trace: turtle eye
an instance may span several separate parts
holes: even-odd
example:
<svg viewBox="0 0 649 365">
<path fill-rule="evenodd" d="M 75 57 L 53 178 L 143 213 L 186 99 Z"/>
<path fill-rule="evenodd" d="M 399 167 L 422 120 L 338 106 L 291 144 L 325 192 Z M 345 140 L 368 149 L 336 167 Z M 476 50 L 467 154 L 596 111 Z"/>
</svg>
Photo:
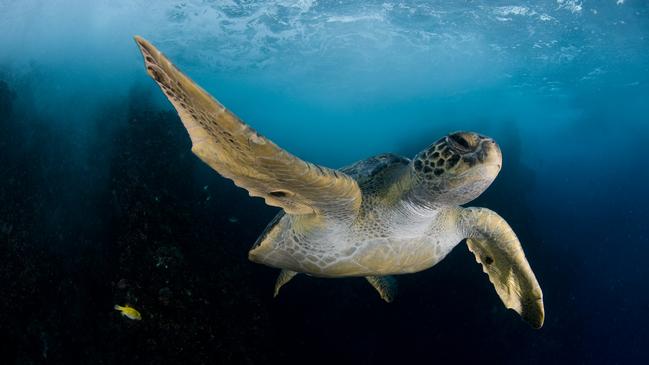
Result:
<svg viewBox="0 0 649 365">
<path fill-rule="evenodd" d="M 467 140 L 465 138 L 458 134 L 454 134 L 449 137 L 456 143 L 467 149 L 469 148 L 469 144 Z"/>
<path fill-rule="evenodd" d="M 455 133 L 448 136 L 448 140 L 451 147 L 455 149 L 459 152 L 469 152 L 472 150 L 469 141 L 460 133 Z"/>
</svg>

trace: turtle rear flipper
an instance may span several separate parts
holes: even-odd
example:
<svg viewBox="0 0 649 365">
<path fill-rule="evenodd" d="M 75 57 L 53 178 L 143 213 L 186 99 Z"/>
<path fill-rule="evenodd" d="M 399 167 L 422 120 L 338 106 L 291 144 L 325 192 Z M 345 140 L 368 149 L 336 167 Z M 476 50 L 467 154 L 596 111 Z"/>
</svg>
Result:
<svg viewBox="0 0 649 365">
<path fill-rule="evenodd" d="M 380 295 L 382 299 L 389 303 L 393 301 L 397 292 L 397 286 L 396 279 L 391 276 L 367 276 L 366 279 L 377 291 Z M 274 292 L 274 297 L 277 297 L 281 288 L 295 277 L 299 273 L 294 271 L 283 269 L 277 277 Z"/>
<path fill-rule="evenodd" d="M 294 271 L 283 269 L 282 269 L 276 281 L 274 292 L 274 297 L 277 297 L 281 288 L 282 287 L 295 277 L 295 276 L 299 273 Z"/>
<path fill-rule="evenodd" d="M 396 279 L 392 276 L 367 276 L 366 278 L 369 283 L 377 290 L 383 300 L 389 303 L 393 301 L 396 296 L 397 292 L 397 284 Z"/>
</svg>

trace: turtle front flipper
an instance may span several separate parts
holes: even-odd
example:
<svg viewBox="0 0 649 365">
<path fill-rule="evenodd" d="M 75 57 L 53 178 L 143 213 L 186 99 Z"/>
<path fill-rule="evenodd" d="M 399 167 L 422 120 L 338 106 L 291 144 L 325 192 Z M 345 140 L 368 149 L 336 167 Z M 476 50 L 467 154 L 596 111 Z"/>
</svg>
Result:
<svg viewBox="0 0 649 365">
<path fill-rule="evenodd" d="M 144 57 L 147 72 L 157 83 L 177 111 L 192 140 L 192 151 L 202 160 L 223 176 L 232 180 L 238 186 L 248 190 L 250 195 L 264 198 L 267 204 L 283 208 L 288 214 L 313 214 L 330 218 L 353 219 L 361 205 L 361 192 L 356 181 L 344 173 L 304 161 L 282 149 L 247 125 L 176 68 L 163 54 L 147 41 L 139 37 L 134 37 Z"/>
<path fill-rule="evenodd" d="M 521 245 L 516 235 L 504 219 L 494 212 L 484 208 L 467 208 L 462 210 L 459 226 L 465 236 L 469 250 L 475 255 L 476 261 L 482 265 L 483 271 L 487 273 L 499 296 L 506 307 L 514 310 L 521 315 L 523 319 L 536 329 L 542 327 L 544 320 L 544 309 L 542 291 L 526 258 Z"/>
</svg>

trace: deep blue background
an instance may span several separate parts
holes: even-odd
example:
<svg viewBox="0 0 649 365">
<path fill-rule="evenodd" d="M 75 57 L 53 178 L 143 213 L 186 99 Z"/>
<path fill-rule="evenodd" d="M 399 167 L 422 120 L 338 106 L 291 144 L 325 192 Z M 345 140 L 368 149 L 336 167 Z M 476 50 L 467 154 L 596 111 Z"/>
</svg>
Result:
<svg viewBox="0 0 649 365">
<path fill-rule="evenodd" d="M 96 363 L 331 362 L 356 363 L 481 361 L 489 363 L 640 363 L 646 360 L 649 340 L 648 245 L 649 111 L 649 6 L 643 1 L 433 1 L 379 2 L 279 1 L 89 2 L 37 1 L 0 2 L 0 280 L 3 286 L 0 301 L 0 355 L 10 363 Z M 377 153 L 392 152 L 412 156 L 442 135 L 457 130 L 472 130 L 495 137 L 504 152 L 504 169 L 490 189 L 471 205 L 490 207 L 507 219 L 518 234 L 545 295 L 546 324 L 539 332 L 531 329 L 504 307 L 463 243 L 434 269 L 401 277 L 398 300 L 387 306 L 362 279 L 324 280 L 298 276 L 275 301 L 271 297 L 275 271 L 246 261 L 247 250 L 276 212 L 211 171 L 189 152 L 189 141 L 174 111 L 147 76 L 132 38 L 135 33 L 146 37 L 211 93 L 255 128 L 301 158 L 336 168 Z M 143 311 L 144 321 L 135 323 L 120 318 L 111 306 L 130 302 Z"/>
</svg>

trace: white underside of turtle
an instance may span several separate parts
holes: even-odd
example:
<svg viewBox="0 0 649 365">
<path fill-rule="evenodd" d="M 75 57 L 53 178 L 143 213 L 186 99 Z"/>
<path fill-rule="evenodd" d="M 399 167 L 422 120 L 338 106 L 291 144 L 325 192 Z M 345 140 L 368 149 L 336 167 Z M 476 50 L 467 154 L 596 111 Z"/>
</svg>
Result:
<svg viewBox="0 0 649 365">
<path fill-rule="evenodd" d="M 149 75 L 155 80 L 177 111 L 192 140 L 192 151 L 216 171 L 248 191 L 251 196 L 262 197 L 269 205 L 282 208 L 282 212 L 270 223 L 249 252 L 252 261 L 281 269 L 275 288 L 275 294 L 298 273 L 322 277 L 365 277 L 386 302 L 393 301 L 397 283 L 391 275 L 418 272 L 432 267 L 444 258 L 456 245 L 465 240 L 507 308 L 515 309 L 532 327 L 541 328 L 544 320 L 542 291 L 526 259 L 518 238 L 504 219 L 486 208 L 465 208 L 461 206 L 478 197 L 495 179 L 503 163 L 500 149 L 493 139 L 471 132 L 457 132 L 441 138 L 411 159 L 391 154 L 378 155 L 339 170 L 318 166 L 295 157 L 252 129 L 176 68 L 165 56 L 146 40 L 136 36 Z"/>
</svg>

